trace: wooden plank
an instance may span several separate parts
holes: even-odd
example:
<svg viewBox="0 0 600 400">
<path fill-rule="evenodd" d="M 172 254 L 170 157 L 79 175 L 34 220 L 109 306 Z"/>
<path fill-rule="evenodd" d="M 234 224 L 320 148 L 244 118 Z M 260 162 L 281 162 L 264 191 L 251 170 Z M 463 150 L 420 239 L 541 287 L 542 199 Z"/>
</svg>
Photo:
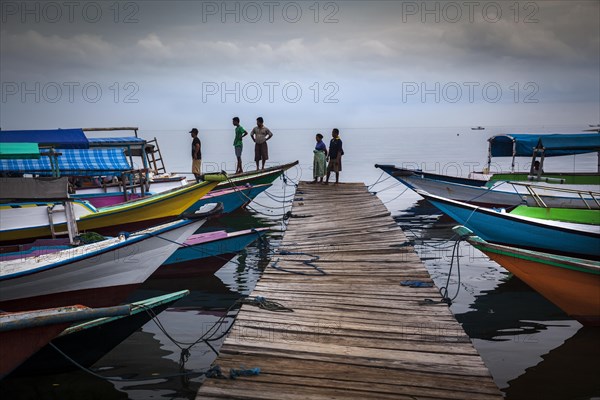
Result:
<svg viewBox="0 0 600 400">
<path fill-rule="evenodd" d="M 268 266 L 252 294 L 278 302 L 295 311 L 282 313 L 263 310 L 251 305 L 243 305 L 215 363 L 225 368 L 261 367 L 261 375 L 230 380 L 207 379 L 198 392 L 198 398 L 275 399 L 471 399 L 484 400 L 501 398 L 500 392 L 471 342 L 446 305 L 440 301 L 438 288 L 412 288 L 399 285 L 402 280 L 432 281 L 427 271 L 384 205 L 361 184 L 313 185 L 301 183 L 294 199 L 292 214 L 303 218 L 291 218 L 279 249 L 298 254 L 280 254 L 273 256 L 271 263 L 285 271 Z M 312 275 L 317 271 L 306 263 L 310 261 L 325 271 L 326 275 Z"/>
</svg>

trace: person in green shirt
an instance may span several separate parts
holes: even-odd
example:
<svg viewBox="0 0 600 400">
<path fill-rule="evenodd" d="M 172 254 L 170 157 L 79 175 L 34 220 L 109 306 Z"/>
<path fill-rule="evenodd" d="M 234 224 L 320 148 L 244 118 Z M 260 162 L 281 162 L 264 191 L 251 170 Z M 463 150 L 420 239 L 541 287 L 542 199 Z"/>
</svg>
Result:
<svg viewBox="0 0 600 400">
<path fill-rule="evenodd" d="M 237 158 L 237 164 L 236 173 L 243 173 L 241 154 L 242 156 L 243 143 L 242 138 L 249 134 L 247 132 L 240 124 L 240 120 L 239 117 L 233 117 L 233 124 L 236 128 L 235 129 L 235 136 L 233 144 L 235 150 L 235 154 Z"/>
</svg>

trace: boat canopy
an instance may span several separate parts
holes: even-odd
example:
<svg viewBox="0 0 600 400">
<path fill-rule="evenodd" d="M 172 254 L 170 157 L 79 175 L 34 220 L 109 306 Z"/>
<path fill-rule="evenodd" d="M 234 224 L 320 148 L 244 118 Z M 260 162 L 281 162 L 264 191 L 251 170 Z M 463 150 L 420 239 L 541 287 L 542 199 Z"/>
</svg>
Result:
<svg viewBox="0 0 600 400">
<path fill-rule="evenodd" d="M 77 129 L 36 130 L 18 130 L 8 131 L 0 130 L 0 143 L 36 143 L 41 147 L 52 147 L 66 149 L 85 149 L 89 148 L 89 143 L 82 129 Z"/>
<path fill-rule="evenodd" d="M 488 153 L 488 170 L 491 165 L 491 159 L 494 157 L 512 157 L 512 161 L 511 170 L 514 170 L 515 162 L 515 157 L 531 157 L 534 159 L 539 155 L 541 156 L 542 164 L 545 157 L 561 156 L 600 152 L 600 134 L 588 133 L 580 133 L 576 134 L 508 134 L 493 136 L 488 139 L 489 144 Z"/>
<path fill-rule="evenodd" d="M 488 139 L 489 145 L 489 152 L 492 157 L 532 157 L 534 150 L 543 151 L 545 157 L 581 154 L 600 151 L 600 134 L 582 133 L 584 134 L 510 134 L 494 136 Z"/>
<path fill-rule="evenodd" d="M 143 146 L 146 142 L 146 140 L 141 138 L 135 137 L 110 137 L 108 138 L 88 138 L 90 148 L 91 147 L 118 147 L 139 146 Z"/>
<path fill-rule="evenodd" d="M 41 155 L 47 155 L 36 160 L 18 159 L 14 159 L 0 160 L 0 173 L 11 173 L 34 174 L 45 176 L 88 176 L 111 175 L 120 175 L 124 172 L 132 169 L 122 149 L 57 149 L 56 154 L 46 153 Z"/>
<path fill-rule="evenodd" d="M 37 143 L 0 143 L 0 159 L 38 159 L 40 155 L 39 147 Z"/>
<path fill-rule="evenodd" d="M 69 198 L 68 191 L 68 186 L 69 182 L 67 177 L 53 178 L 17 178 L 19 177 L 9 178 L 4 177 L 0 179 L 2 187 L 2 199 L 21 200 L 64 200 Z"/>
</svg>

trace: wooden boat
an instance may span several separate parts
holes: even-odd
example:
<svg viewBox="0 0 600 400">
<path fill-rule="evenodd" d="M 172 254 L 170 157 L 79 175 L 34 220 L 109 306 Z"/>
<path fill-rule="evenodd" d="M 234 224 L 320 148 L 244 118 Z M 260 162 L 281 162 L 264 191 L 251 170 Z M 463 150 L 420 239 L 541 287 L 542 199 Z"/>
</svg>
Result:
<svg viewBox="0 0 600 400">
<path fill-rule="evenodd" d="M 489 243 L 463 227 L 455 227 L 455 231 L 475 247 L 512 273 L 559 307 L 569 315 L 585 325 L 600 326 L 600 262 L 585 259 L 568 257 L 523 249 L 522 248 Z"/>
<path fill-rule="evenodd" d="M 185 212 L 218 184 L 219 177 L 213 177 L 214 181 L 206 181 L 159 194 L 155 196 L 147 197 L 109 207 L 97 209 L 88 204 L 81 202 L 74 202 L 76 209 L 75 213 L 78 231 L 94 231 L 104 235 L 116 235 L 121 231 L 142 229 L 158 224 L 174 220 L 181 214 Z M 2 221 L 2 226 L 0 230 L 0 243 L 6 244 L 30 241 L 36 238 L 52 237 L 54 231 L 65 231 L 67 218 L 64 214 L 56 213 L 64 206 L 64 202 L 53 202 L 33 203 L 10 203 L 0 206 L 0 217 Z M 58 205 L 51 214 L 53 220 L 49 221 L 48 204 Z M 12 196 L 3 190 L 2 196 Z M 6 179 L 24 179 L 22 178 L 3 178 Z"/>
<path fill-rule="evenodd" d="M 521 216 L 486 208 L 433 195 L 419 190 L 418 193 L 443 212 L 459 223 L 470 229 L 478 236 L 487 241 L 495 243 L 509 245 L 558 254 L 594 259 L 600 259 L 600 227 L 596 225 L 580 224 L 538 219 Z"/>
<path fill-rule="evenodd" d="M 244 249 L 248 245 L 261 237 L 270 228 L 256 228 L 230 232 L 222 230 L 195 234 L 189 237 L 163 264 L 152 276 L 154 278 L 193 276 L 215 272 L 235 255 Z"/>
<path fill-rule="evenodd" d="M 78 369 L 75 365 L 56 350 L 58 349 L 80 365 L 90 367 L 150 320 L 154 316 L 165 310 L 172 304 L 189 294 L 188 289 L 177 292 L 159 296 L 136 302 L 126 305 L 132 309 L 129 315 L 99 317 L 95 319 L 67 327 L 51 342 L 53 346 L 45 346 L 13 372 L 13 375 L 53 374 Z"/>
<path fill-rule="evenodd" d="M 482 172 L 471 172 L 468 178 L 450 176 L 406 168 L 398 168 L 392 165 L 375 165 L 394 177 L 413 190 L 418 189 L 434 194 L 451 198 L 459 201 L 474 202 L 489 206 L 511 206 L 522 204 L 533 205 L 530 199 L 522 195 L 526 190 L 521 187 L 514 187 L 513 182 L 533 182 L 541 186 L 546 184 L 547 188 L 540 188 L 540 195 L 554 196 L 548 200 L 558 201 L 547 206 L 558 207 L 586 208 L 580 199 L 572 199 L 567 194 L 543 193 L 557 187 L 585 191 L 597 191 L 600 186 L 600 173 L 596 172 L 544 172 L 543 165 L 546 157 L 552 157 L 600 152 L 600 135 L 584 133 L 582 134 L 508 134 L 489 137 L 488 159 L 487 166 Z M 512 157 L 511 172 L 501 172 L 490 174 L 492 157 Z M 531 157 L 531 169 L 527 172 L 514 172 L 515 157 Z M 539 168 L 535 169 L 535 162 L 539 162 Z"/>
<path fill-rule="evenodd" d="M 205 222 L 208 217 L 220 211 L 220 207 L 216 207 L 206 213 L 196 215 L 194 219 L 179 220 L 137 232 L 128 236 L 124 235 L 94 243 L 40 256 L 9 260 L 0 263 L 0 309 L 14 311 L 72 304 L 80 304 L 96 307 L 118 304 L 134 289 L 143 282 L 166 260 L 176 251 L 179 246 Z"/>
<path fill-rule="evenodd" d="M 79 305 L 55 308 L 43 309 L 24 312 L 8 313 L 0 312 L 0 379 L 4 377 L 43 347 L 67 327 L 76 322 L 100 318 L 126 315 L 130 313 L 130 305 L 96 309 L 92 309 Z"/>
<path fill-rule="evenodd" d="M 537 184 L 502 181 L 491 187 L 486 187 L 487 181 L 476 179 L 455 177 L 396 167 L 392 165 L 381 165 L 377 164 L 374 166 L 381 169 L 414 191 L 421 190 L 436 195 L 456 200 L 489 207 L 512 207 L 522 204 L 533 206 L 541 203 L 550 207 L 573 208 L 600 208 L 600 204 L 595 199 L 600 198 L 600 194 L 591 191 L 571 190 L 549 184 L 545 185 Z"/>
</svg>

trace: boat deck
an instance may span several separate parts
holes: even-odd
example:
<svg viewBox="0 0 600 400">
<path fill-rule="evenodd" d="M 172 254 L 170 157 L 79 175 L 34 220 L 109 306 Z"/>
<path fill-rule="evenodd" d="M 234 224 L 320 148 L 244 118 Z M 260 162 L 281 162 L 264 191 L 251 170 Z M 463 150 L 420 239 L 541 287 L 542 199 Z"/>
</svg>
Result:
<svg viewBox="0 0 600 400">
<path fill-rule="evenodd" d="M 230 370 L 260 368 L 260 374 L 229 379 L 208 378 L 198 392 L 197 399 L 483 399 L 502 399 L 501 394 L 476 350 L 446 304 L 438 302 L 441 298 L 436 287 L 413 288 L 399 285 L 404 280 L 432 282 L 429 274 L 382 202 L 361 183 L 347 183 L 325 186 L 300 183 L 281 250 L 311 255 L 290 254 L 274 256 L 279 268 L 313 275 L 299 275 L 268 267 L 250 296 L 261 296 L 290 308 L 294 312 L 273 312 L 247 304 L 242 307 L 215 363 L 228 375 Z M 313 263 L 326 272 L 325 276 L 303 262 L 313 259 L 310 255 L 321 257 Z"/>
</svg>

